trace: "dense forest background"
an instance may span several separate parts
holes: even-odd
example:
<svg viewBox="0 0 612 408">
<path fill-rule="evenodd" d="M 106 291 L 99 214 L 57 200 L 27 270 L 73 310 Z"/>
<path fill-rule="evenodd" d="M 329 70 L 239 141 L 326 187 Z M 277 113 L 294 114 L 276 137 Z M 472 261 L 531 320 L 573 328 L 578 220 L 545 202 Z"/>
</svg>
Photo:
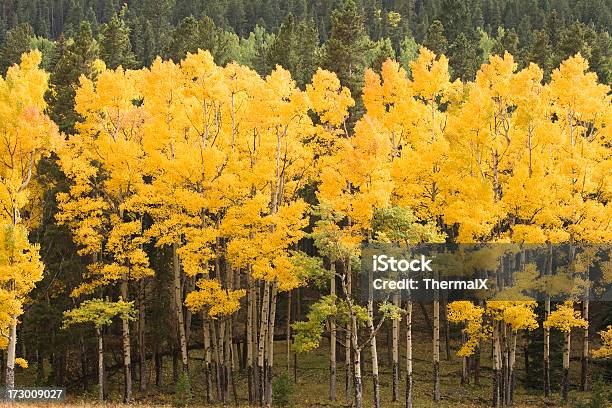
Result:
<svg viewBox="0 0 612 408">
<path fill-rule="evenodd" d="M 397 59 L 408 71 L 408 63 L 417 57 L 420 44 L 448 57 L 452 77 L 471 81 L 481 65 L 490 55 L 511 52 L 521 68 L 535 62 L 543 69 L 545 82 L 560 62 L 577 53 L 586 58 L 602 84 L 612 82 L 612 42 L 609 33 L 612 22 L 612 0 L 352 0 L 219 0 L 3 0 L 0 6 L 0 75 L 19 60 L 22 53 L 35 48 L 43 52 L 43 68 L 50 73 L 50 91 L 47 95 L 49 115 L 65 134 L 72 134 L 79 117 L 74 110 L 75 87 L 81 75 L 94 76 L 94 62 L 100 58 L 110 67 L 140 68 L 147 66 L 158 56 L 177 61 L 200 48 L 209 50 L 220 66 L 235 60 L 266 76 L 278 64 L 289 70 L 298 85 L 303 88 L 319 66 L 334 72 L 357 99 L 360 93 L 366 68 L 379 69 L 387 58 Z M 38 173 L 46 190 L 40 227 L 33 232 L 46 268 L 45 277 L 33 292 L 20 328 L 20 355 L 29 356 L 37 364 L 37 383 L 88 387 L 95 377 L 91 341 L 86 332 L 60 330 L 64 311 L 76 306 L 76 300 L 67 295 L 80 284 L 87 262 L 81 258 L 67 228 L 55 222 L 57 192 L 68 190 L 68 182 L 52 158 L 44 158 L 39 165 Z M 172 354 L 174 381 L 178 378 L 178 342 L 165 331 L 173 317 L 170 297 L 164 296 L 172 284 L 170 274 L 157 274 L 146 283 L 150 297 L 147 309 L 148 337 L 156 367 L 155 383 L 160 383 L 162 359 Z M 169 250 L 148 248 L 152 270 L 163 271 L 170 269 L 172 256 Z M 363 105 L 358 100 L 351 113 L 350 123 L 355 123 L 363 111 Z M 308 308 L 300 303 L 299 292 L 294 312 L 299 320 Z M 532 351 L 532 359 L 541 349 L 541 343 L 533 340 L 524 347 Z M 120 356 L 114 356 L 115 370 L 120 368 Z M 531 382 L 539 387 L 537 372 Z M 120 348 L 119 339 L 111 347 Z M 48 360 L 49 374 L 43 370 Z M 118 334 L 120 327 L 110 328 Z"/>
<path fill-rule="evenodd" d="M 219 65 L 234 60 L 253 67 L 261 74 L 268 73 L 277 63 L 289 69 L 300 85 L 320 65 L 335 71 L 344 79 L 340 66 L 379 66 L 388 56 L 401 60 L 404 66 L 416 56 L 419 43 L 438 53 L 444 53 L 449 57 L 453 75 L 464 80 L 473 79 L 478 66 L 492 54 L 508 50 L 524 66 L 529 62 L 537 63 L 548 74 L 564 59 L 579 52 L 586 58 L 602 83 L 610 82 L 612 44 L 609 34 L 612 17 L 612 2 L 608 0 L 431 0 L 358 0 L 353 10 L 334 17 L 332 11 L 341 8 L 344 2 L 336 0 L 227 0 L 221 1 L 159 0 L 4 0 L 0 16 L 0 67 L 3 72 L 28 48 L 35 47 L 45 50 L 47 70 L 53 71 L 64 50 L 67 39 L 88 36 L 98 41 L 97 47 L 90 44 L 88 57 L 102 57 L 111 67 L 120 62 L 133 68 L 149 65 L 157 55 L 178 60 L 199 47 L 210 49 Z M 81 22 L 88 22 L 91 34 L 84 33 Z M 333 18 L 341 19 L 342 23 L 334 27 Z"/>
</svg>

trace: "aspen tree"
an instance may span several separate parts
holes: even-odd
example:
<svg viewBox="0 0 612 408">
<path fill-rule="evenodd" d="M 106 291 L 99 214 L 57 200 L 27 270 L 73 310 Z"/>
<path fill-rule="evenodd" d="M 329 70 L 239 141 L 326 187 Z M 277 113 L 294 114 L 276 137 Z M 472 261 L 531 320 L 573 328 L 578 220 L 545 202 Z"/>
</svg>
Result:
<svg viewBox="0 0 612 408">
<path fill-rule="evenodd" d="M 104 385 L 105 369 L 103 336 L 102 331 L 104 327 L 110 325 L 114 317 L 119 316 L 123 319 L 131 320 L 135 319 L 135 311 L 133 307 L 133 302 L 126 302 L 122 300 L 115 302 L 102 299 L 87 300 L 80 304 L 79 307 L 64 312 L 64 322 L 62 327 L 65 328 L 76 324 L 93 323 L 96 332 L 98 359 L 98 385 L 99 401 L 103 403 L 105 392 Z"/>
<path fill-rule="evenodd" d="M 343 234 L 356 247 L 360 242 L 372 239 L 372 220 L 376 208 L 384 208 L 388 206 L 392 186 L 390 176 L 390 164 L 387 159 L 390 153 L 390 143 L 380 131 L 378 125 L 366 117 L 355 125 L 355 135 L 350 139 L 342 140 L 337 154 L 323 170 L 321 176 L 322 181 L 318 195 L 320 202 L 332 211 L 332 220 L 336 213 L 339 220 L 348 219 L 347 233 Z M 368 342 L 371 350 L 374 388 L 374 405 L 379 406 L 380 402 L 376 337 L 377 330 L 374 324 L 374 303 L 371 293 L 368 301 L 369 327 L 371 338 Z M 356 362 L 361 358 L 355 354 L 353 361 L 354 369 L 355 404 L 361 404 L 362 389 L 360 368 Z M 356 313 L 350 302 L 352 347 L 356 354 L 357 334 L 353 332 L 357 327 Z M 352 297 L 347 284 L 350 273 L 346 267 L 347 271 L 342 280 L 344 295 L 348 299 Z"/>
<path fill-rule="evenodd" d="M 399 204 L 411 208 L 421 220 L 434 223 L 442 227 L 445 202 L 443 166 L 447 159 L 448 143 L 444 135 L 446 124 L 446 113 L 440 112 L 440 105 L 447 101 L 454 88 L 450 81 L 447 58 L 442 55 L 438 58 L 430 51 L 425 48 L 421 48 L 417 59 L 410 64 L 413 79 L 408 86 L 417 103 L 406 102 L 410 111 L 414 112 L 406 129 L 406 141 L 402 144 L 401 155 L 393 163 L 393 176 Z M 436 403 L 441 399 L 440 382 L 439 337 L 440 307 L 437 290 L 433 304 L 434 320 L 432 348 L 433 360 L 433 398 Z M 416 156 L 420 160 L 413 160 Z"/>
<path fill-rule="evenodd" d="M 124 71 L 121 67 L 113 71 L 100 66 L 100 71 L 95 83 L 85 77 L 81 77 L 81 85 L 76 94 L 76 110 L 84 119 L 83 123 L 77 124 L 77 134 L 70 138 L 60 153 L 60 166 L 71 182 L 70 191 L 57 195 L 60 211 L 56 217 L 59 222 L 69 226 L 81 255 L 92 255 L 97 261 L 89 265 L 85 281 L 71 293 L 75 297 L 92 292 L 98 287 L 120 282 L 120 298 L 127 302 L 129 298 L 129 281 L 142 279 L 153 274 L 149 266 L 148 257 L 142 246 L 147 240 L 143 235 L 142 214 L 131 210 L 128 202 L 138 192 L 143 183 L 142 174 L 145 174 L 143 142 L 143 110 L 133 103 L 140 96 L 136 88 L 136 72 Z M 124 382 L 124 401 L 132 401 L 131 351 L 129 323 L 128 319 L 122 319 Z"/>
<path fill-rule="evenodd" d="M 354 366 L 355 407 L 362 407 L 361 370 L 361 352 L 365 346 L 366 348 L 379 331 L 386 319 L 397 320 L 401 319 L 403 311 L 390 303 L 384 302 L 379 305 L 380 320 L 376 323 L 374 331 L 370 331 L 363 341 L 359 337 L 359 328 L 369 326 L 370 317 L 367 309 L 355 303 L 353 298 L 349 296 L 342 301 L 335 296 L 328 295 L 323 297 L 320 301 L 312 305 L 307 317 L 308 320 L 294 323 L 294 328 L 296 332 L 296 340 L 294 346 L 298 352 L 306 352 L 318 347 L 321 341 L 325 322 L 330 316 L 334 315 L 339 318 L 349 321 L 352 327 L 351 336 L 351 346 L 354 352 L 353 362 Z M 342 275 L 338 277 L 342 279 L 344 291 L 347 288 Z"/>
<path fill-rule="evenodd" d="M 318 120 L 315 124 L 313 139 L 309 144 L 312 146 L 314 155 L 317 159 L 316 168 L 324 169 L 329 159 L 339 150 L 341 137 L 349 137 L 347 127 L 348 109 L 355 104 L 347 87 L 342 87 L 336 75 L 328 71 L 318 69 L 312 79 L 311 84 L 306 86 L 306 93 L 312 104 L 312 110 Z M 336 366 L 336 323 L 332 315 L 330 322 L 332 329 L 330 335 L 330 400 L 335 400 L 336 396 L 337 371 Z M 334 271 L 330 283 L 330 294 L 336 295 L 336 285 L 335 262 L 341 262 L 343 268 L 350 270 L 350 253 L 342 254 L 334 252 L 326 252 Z M 347 401 L 350 385 L 351 348 L 350 343 L 350 328 L 346 326 L 345 337 L 345 389 Z M 348 287 L 351 288 L 349 271 L 349 280 Z"/>
<path fill-rule="evenodd" d="M 612 357 L 612 326 L 608 326 L 607 330 L 600 331 L 599 334 L 601 336 L 602 344 L 598 349 L 592 351 L 591 354 L 594 358 L 607 358 Z"/>
<path fill-rule="evenodd" d="M 559 305 L 548 317 L 544 323 L 544 327 L 556 328 L 563 332 L 564 336 L 563 363 L 563 374 L 561 388 L 563 401 L 568 401 L 569 385 L 569 370 L 570 366 L 571 338 L 571 329 L 574 327 L 581 327 L 586 329 L 588 326 L 588 322 L 580 316 L 580 312 L 574 310 L 574 306 L 572 301 L 568 301 Z"/>
<path fill-rule="evenodd" d="M 252 278 L 261 281 L 264 287 L 257 340 L 257 371 L 255 389 L 260 404 L 269 404 L 271 400 L 274 337 L 276 305 L 278 293 L 294 289 L 302 284 L 292 263 L 289 248 L 297 242 L 304 233 L 300 230 L 305 224 L 306 204 L 297 196 L 297 192 L 305 181 L 301 176 L 307 173 L 312 163 L 312 152 L 305 142 L 312 133 L 312 124 L 307 114 L 310 107 L 309 101 L 304 92 L 297 89 L 288 72 L 279 67 L 263 81 L 258 81 L 248 105 L 246 114 L 249 119 L 236 136 L 236 150 L 243 163 L 241 177 L 246 193 L 241 199 L 241 206 L 230 208 L 221 223 L 221 235 L 229 238 L 227 249 L 228 259 L 233 266 L 249 270 Z"/>
<path fill-rule="evenodd" d="M 588 62 L 578 54 L 562 62 L 558 69 L 554 69 L 548 89 L 552 103 L 552 108 L 558 120 L 555 124 L 563 146 L 558 172 L 563 188 L 558 216 L 564 224 L 570 241 L 577 243 L 609 242 L 612 230 L 605 220 L 609 219 L 610 210 L 606 203 L 610 189 L 609 168 L 610 151 L 609 144 L 610 106 L 610 86 L 606 84 L 597 84 L 597 74 L 588 71 Z M 587 388 L 589 347 L 588 328 L 585 327 L 582 338 L 581 373 L 581 388 L 584 392 Z M 583 308 L 583 317 L 588 323 L 589 301 L 588 286 L 581 297 Z"/>
<path fill-rule="evenodd" d="M 143 187 L 141 196 L 136 199 L 143 201 L 147 212 L 152 216 L 154 224 L 147 232 L 147 236 L 154 238 L 156 247 L 169 246 L 172 252 L 173 300 L 177 336 L 181 359 L 181 369 L 188 373 L 188 355 L 185 317 L 183 307 L 183 293 L 181 261 L 178 253 L 183 241 L 184 229 L 190 226 L 190 215 L 184 207 L 185 200 L 197 204 L 195 194 L 184 187 L 183 180 L 186 163 L 192 159 L 189 142 L 182 139 L 188 123 L 183 106 L 183 77 L 179 66 L 170 61 L 162 61 L 158 58 L 153 63 L 150 69 L 144 71 L 138 84 L 144 100 L 143 110 L 148 114 L 144 129 L 144 147 L 146 154 L 146 173 L 153 180 Z"/>
<path fill-rule="evenodd" d="M 3 261 L 0 274 L 0 307 L 3 311 L 0 320 L 0 348 L 7 348 L 5 380 L 6 387 L 10 389 L 14 388 L 14 368 L 16 361 L 17 332 L 18 318 L 23 312 L 23 304 L 28 294 L 42 278 L 43 266 L 39 259 L 38 246 L 29 243 L 27 230 L 24 223 L 29 220 L 20 213 L 35 196 L 37 164 L 41 157 L 47 154 L 59 144 L 58 129 L 44 112 L 46 106 L 44 95 L 48 85 L 48 75 L 38 67 L 42 57 L 40 52 L 34 51 L 22 55 L 20 64 L 9 67 L 5 77 L 0 77 L 0 127 L 4 142 L 0 151 L 1 160 L 0 169 L 0 194 Z"/>
<path fill-rule="evenodd" d="M 447 304 L 448 312 L 448 318 L 450 323 L 462 323 L 466 326 L 462 330 L 462 345 L 460 349 L 456 354 L 462 358 L 462 370 L 461 385 L 468 383 L 468 357 L 473 355 L 481 340 L 486 339 L 487 335 L 483 320 L 485 309 L 469 301 L 454 301 Z"/>
<path fill-rule="evenodd" d="M 395 62 L 389 60 L 383 64 L 380 77 L 371 70 L 367 70 L 363 97 L 365 106 L 367 110 L 367 119 L 377 123 L 378 131 L 387 136 L 391 147 L 391 152 L 388 159 L 392 164 L 392 175 L 397 198 L 400 203 L 409 203 L 410 198 L 407 193 L 409 179 L 404 177 L 404 171 L 408 170 L 405 158 L 409 157 L 412 148 L 419 143 L 419 128 L 424 117 L 429 118 L 429 112 L 415 96 L 413 89 L 405 71 Z M 387 214 L 388 228 L 396 223 L 397 229 L 390 234 L 403 246 L 409 243 L 430 242 L 436 242 L 441 240 L 442 236 L 436 233 L 434 228 L 428 223 L 422 228 L 409 220 L 413 217 L 406 208 L 396 207 Z M 412 382 L 411 369 L 407 373 L 406 401 L 407 405 L 412 405 L 412 393 L 411 386 Z M 394 395 L 398 395 L 399 365 L 394 366 Z M 394 355 L 399 355 L 399 342 L 394 342 Z M 411 313 L 409 313 L 407 331 L 411 334 Z M 407 347 L 411 349 L 411 335 L 407 339 Z M 398 331 L 399 325 L 395 322 L 396 328 L 395 333 L 399 340 Z M 412 311 L 412 306 L 409 300 L 407 310 Z M 413 365 L 410 357 L 407 365 Z M 411 355 L 410 349 L 407 355 Z"/>
</svg>

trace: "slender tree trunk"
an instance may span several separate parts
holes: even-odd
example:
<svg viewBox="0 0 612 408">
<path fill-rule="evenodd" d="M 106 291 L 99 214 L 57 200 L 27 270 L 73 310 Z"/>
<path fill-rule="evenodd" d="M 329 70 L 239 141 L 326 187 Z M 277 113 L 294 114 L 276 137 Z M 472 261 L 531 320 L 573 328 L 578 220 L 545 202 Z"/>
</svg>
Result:
<svg viewBox="0 0 612 408">
<path fill-rule="evenodd" d="M 5 385 L 8 390 L 14 389 L 15 385 L 15 369 L 14 371 L 16 356 L 17 334 L 17 324 L 18 322 L 17 315 L 13 314 L 11 316 L 11 322 L 8 339 L 7 350 L 7 355 L 5 377 Z M 12 215 L 13 230 L 16 227 L 18 219 L 18 212 L 16 208 L 13 208 Z M 11 284 L 13 293 L 15 290 L 15 281 Z"/>
<path fill-rule="evenodd" d="M 354 360 L 353 358 L 354 386 L 354 408 L 362 408 L 362 386 L 361 363 L 361 351 L 358 346 L 357 331 L 357 319 L 355 314 L 351 312 L 351 342 L 354 353 L 353 352 Z"/>
<path fill-rule="evenodd" d="M 268 335 L 268 346 L 266 352 L 267 356 L 266 377 L 266 406 L 270 406 L 272 401 L 272 381 L 273 373 L 274 351 L 274 343 L 275 321 L 276 308 L 277 304 L 278 290 L 277 282 L 275 280 L 272 284 L 271 302 Z"/>
<path fill-rule="evenodd" d="M 330 375 L 329 394 L 329 398 L 332 402 L 336 400 L 336 388 L 337 376 L 336 353 L 336 323 L 335 318 L 333 315 L 330 319 Z M 336 296 L 335 267 L 335 263 L 331 260 L 331 273 L 332 277 L 330 281 L 330 296 Z"/>
<path fill-rule="evenodd" d="M 132 401 L 132 386 L 131 363 L 131 351 L 130 338 L 129 319 L 122 319 L 123 341 L 124 388 L 124 403 L 128 403 Z M 123 279 L 121 286 L 121 296 L 124 301 L 129 301 L 128 290 L 128 279 Z"/>
<path fill-rule="evenodd" d="M 292 343 L 291 338 L 292 306 L 293 291 L 290 289 L 287 293 L 287 316 L 286 339 L 286 365 L 287 375 L 290 371 L 291 359 L 291 345 Z"/>
<path fill-rule="evenodd" d="M 525 377 L 528 378 L 530 377 L 531 369 L 530 357 L 529 352 L 529 341 L 526 337 L 524 340 L 523 347 L 524 358 L 525 370 Z"/>
<path fill-rule="evenodd" d="M 147 389 L 147 370 L 145 334 L 146 333 L 145 318 L 145 302 L 146 298 L 145 287 L 145 283 L 144 278 L 139 281 L 139 308 L 138 331 L 139 358 L 140 378 L 140 391 L 144 393 Z"/>
<path fill-rule="evenodd" d="M 581 391 L 588 391 L 588 386 L 589 344 L 589 326 L 583 329 L 582 345 L 581 368 Z M 587 292 L 583 301 L 583 305 L 582 316 L 588 323 L 589 319 L 589 294 L 587 288 Z"/>
<path fill-rule="evenodd" d="M 479 340 L 479 344 L 475 352 L 474 361 L 474 368 L 473 366 L 474 374 L 474 384 L 478 386 L 480 385 L 480 368 L 481 356 L 482 344 L 483 346 L 482 340 Z"/>
<path fill-rule="evenodd" d="M 352 361 L 351 354 L 353 350 L 351 345 L 352 339 L 352 334 L 353 328 L 352 324 L 347 324 L 347 330 L 345 340 L 345 392 L 346 400 L 349 401 L 351 393 L 351 383 L 352 365 Z M 351 269 L 350 258 L 346 264 L 346 291 L 345 295 L 348 297 L 352 296 L 352 271 Z M 353 381 L 354 386 L 355 381 Z M 361 386 L 361 380 L 360 383 Z"/>
<path fill-rule="evenodd" d="M 369 288 L 367 309 L 368 311 L 368 326 L 372 337 L 370 343 L 370 347 L 372 363 L 373 396 L 374 406 L 376 408 L 380 408 L 380 395 L 378 362 L 377 346 L 374 323 L 374 313 L 373 290 L 371 286 Z M 373 279 L 372 275 L 373 271 L 369 268 L 369 281 L 371 282 Z"/>
<path fill-rule="evenodd" d="M 182 367 L 183 372 L 188 373 L 188 355 L 186 334 L 185 327 L 185 321 L 183 311 L 183 301 L 181 279 L 181 271 L 178 253 L 178 244 L 173 242 L 172 247 L 173 262 L 174 294 L 176 322 L 178 327 L 179 343 L 181 355 Z"/>
<path fill-rule="evenodd" d="M 516 378 L 515 366 L 516 362 L 516 356 L 517 338 L 518 334 L 511 331 L 510 336 L 510 346 L 509 369 L 509 376 L 508 393 L 509 397 L 507 401 L 507 405 L 513 405 L 513 400 L 515 388 Z"/>
<path fill-rule="evenodd" d="M 399 397 L 399 383 L 400 371 L 399 356 L 400 326 L 401 320 L 395 318 L 392 322 L 392 401 L 394 402 L 398 401 Z M 395 306 L 399 308 L 399 293 L 395 292 L 393 295 L 393 302 Z"/>
<path fill-rule="evenodd" d="M 501 384 L 502 380 L 501 365 L 501 356 L 500 333 L 499 322 L 495 321 L 493 331 L 493 400 L 493 407 L 497 408 L 502 406 Z"/>
<path fill-rule="evenodd" d="M 206 400 L 209 404 L 213 401 L 212 394 L 212 390 L 213 386 L 212 381 L 212 356 L 211 343 L 210 322 L 207 311 L 202 311 L 203 331 L 203 339 L 205 358 L 205 371 L 206 393 Z"/>
<path fill-rule="evenodd" d="M 562 399 L 564 402 L 568 402 L 569 380 L 570 355 L 570 348 L 571 332 L 567 330 L 564 334 L 563 366 L 562 391 Z"/>
<path fill-rule="evenodd" d="M 253 313 L 253 332 L 252 336 L 253 342 L 253 368 L 254 390 L 254 398 L 259 404 L 261 392 L 260 394 L 261 387 L 260 386 L 262 379 L 260 375 L 258 367 L 259 353 L 259 331 L 261 323 L 261 316 L 260 314 L 262 306 L 262 298 L 263 282 L 261 281 L 256 284 L 255 291 Z"/>
<path fill-rule="evenodd" d="M 445 344 L 446 360 L 451 362 L 452 356 L 450 345 L 450 327 L 448 322 L 447 309 L 446 305 L 447 305 L 446 299 L 445 298 L 442 304 L 442 311 L 444 318 L 443 323 L 444 321 L 444 330 Z"/>
<path fill-rule="evenodd" d="M 227 403 L 228 395 L 228 390 L 227 375 L 225 353 L 225 333 L 227 329 L 226 326 L 226 322 L 224 319 L 219 322 L 219 330 L 217 334 L 217 351 L 218 367 L 220 382 L 221 401 L 224 405 Z"/>
<path fill-rule="evenodd" d="M 406 305 L 407 324 L 406 325 L 406 360 L 407 364 L 406 375 L 406 408 L 413 408 L 413 394 L 412 385 L 413 381 L 412 376 L 413 372 L 412 349 L 412 311 L 413 303 L 409 300 Z"/>
<path fill-rule="evenodd" d="M 296 290 L 296 297 L 297 299 L 295 309 L 295 320 L 300 322 L 301 318 L 301 289 L 299 286 Z M 298 365 L 298 361 L 297 359 L 298 353 L 293 353 L 293 365 L 294 383 L 297 383 Z"/>
<path fill-rule="evenodd" d="M 549 397 L 550 395 L 550 330 L 547 326 L 543 328 L 544 336 L 544 346 L 543 363 L 544 389 L 545 397 Z M 552 245 L 549 241 L 547 244 L 547 256 L 545 272 L 546 276 L 552 274 Z M 551 312 L 551 305 L 550 296 L 546 294 L 545 301 L 545 320 L 548 319 Z"/>
<path fill-rule="evenodd" d="M 82 334 L 79 335 L 79 340 L 81 348 L 81 375 L 83 379 L 82 387 L 85 392 L 88 388 L 89 384 L 87 379 L 88 375 L 88 369 L 87 352 L 84 339 Z"/>
<path fill-rule="evenodd" d="M 217 353 L 217 357 L 218 365 L 217 363 L 220 388 L 220 399 L 223 404 L 227 403 L 228 392 L 227 391 L 226 362 L 224 354 L 225 350 L 224 347 L 225 339 L 226 323 L 223 318 L 219 323 L 219 329 L 217 333 L 217 347 L 216 349 Z"/>
<path fill-rule="evenodd" d="M 501 391 L 502 399 L 502 405 L 505 406 L 508 400 L 509 368 L 509 356 L 508 343 L 507 324 L 501 322 L 501 347 L 502 375 Z"/>
<path fill-rule="evenodd" d="M 44 356 L 39 346 L 38 350 L 37 351 L 37 373 L 36 384 L 38 385 L 42 385 L 44 381 L 45 373 L 44 360 L 45 362 Z M 3 351 L 0 351 L 0 359 L 2 359 L 3 355 Z M 3 365 L 1 361 L 0 362 L 0 372 L 3 367 L 1 366 Z"/>
<path fill-rule="evenodd" d="M 435 290 L 433 306 L 433 377 L 434 384 L 433 389 L 433 399 L 436 403 L 440 402 L 441 397 L 440 388 L 440 335 L 439 337 L 440 329 L 440 312 L 439 295 L 438 290 Z"/>
<path fill-rule="evenodd" d="M 104 401 L 104 373 L 105 369 L 104 364 L 104 356 L 103 339 L 102 334 L 100 328 L 96 328 L 96 334 L 98 342 L 98 375 L 99 401 L 102 402 Z"/>
<path fill-rule="evenodd" d="M 259 336 L 258 349 L 258 361 L 257 361 L 259 377 L 259 401 L 260 405 L 264 405 L 265 393 L 265 385 L 266 381 L 265 376 L 265 354 L 269 316 L 270 294 L 270 284 L 267 280 L 264 284 L 264 292 L 262 301 Z"/>
<path fill-rule="evenodd" d="M 233 321 L 232 317 L 226 318 L 226 325 L 223 338 L 224 348 L 224 372 L 225 386 L 224 393 L 225 391 L 224 401 L 229 401 L 230 397 L 230 388 L 233 384 L 233 371 L 234 367 L 233 354 Z M 226 289 L 231 292 L 234 288 L 234 272 L 232 268 L 224 262 L 223 265 L 224 265 Z"/>
<path fill-rule="evenodd" d="M 248 395 L 250 405 L 256 400 L 255 392 L 256 387 L 253 368 L 254 352 L 253 342 L 256 337 L 254 330 L 256 331 L 255 311 L 256 305 L 256 289 L 251 276 L 250 267 L 247 276 L 248 296 L 247 303 L 246 330 L 246 343 L 247 355 L 246 359 L 247 369 Z"/>
<path fill-rule="evenodd" d="M 218 341 L 217 330 L 217 321 L 209 321 L 209 325 L 211 329 L 212 350 L 212 354 L 214 361 L 215 386 L 216 392 L 216 400 L 223 401 L 222 382 L 222 376 L 221 372 L 222 368 L 222 363 L 221 354 L 219 349 L 220 345 Z"/>
<path fill-rule="evenodd" d="M 461 385 L 465 385 L 469 384 L 469 361 L 467 356 L 463 356 L 462 359 L 462 366 Z M 462 344 L 465 344 L 467 340 L 467 335 L 465 331 L 462 331 L 461 335 L 462 339 Z"/>
<path fill-rule="evenodd" d="M 233 343 L 232 322 L 230 317 L 226 324 L 225 334 L 224 339 L 224 363 L 225 371 L 224 369 L 225 387 L 225 401 L 229 401 L 230 393 L 230 386 L 232 385 L 233 369 L 233 364 L 232 349 Z M 231 291 L 231 285 L 230 288 Z"/>
<path fill-rule="evenodd" d="M 230 372 L 231 376 L 231 380 L 232 392 L 234 400 L 234 404 L 238 405 L 238 399 L 236 387 L 236 380 L 235 376 L 236 370 L 236 357 L 238 354 L 238 343 L 233 343 L 233 339 L 230 347 L 231 353 L 231 368 Z"/>
<path fill-rule="evenodd" d="M 17 318 L 14 314 L 12 317 L 13 321 L 10 327 L 9 338 L 8 340 L 7 355 L 5 377 L 5 384 L 7 389 L 14 389 L 15 383 L 14 369 L 16 356 L 17 330 Z"/>
<path fill-rule="evenodd" d="M 549 361 L 550 345 L 550 330 L 548 327 L 544 327 L 544 342 L 543 365 L 544 387 L 544 393 L 546 397 L 550 397 L 550 365 Z M 549 318 L 550 312 L 550 297 L 546 295 L 545 304 L 545 320 Z"/>
</svg>

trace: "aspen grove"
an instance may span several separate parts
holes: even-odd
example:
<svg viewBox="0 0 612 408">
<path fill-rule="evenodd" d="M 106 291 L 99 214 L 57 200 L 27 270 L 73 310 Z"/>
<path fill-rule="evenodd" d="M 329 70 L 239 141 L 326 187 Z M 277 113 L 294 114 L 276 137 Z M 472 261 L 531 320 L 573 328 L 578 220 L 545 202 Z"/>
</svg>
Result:
<svg viewBox="0 0 612 408">
<path fill-rule="evenodd" d="M 275 379 L 283 372 L 298 374 L 297 362 L 323 346 L 328 356 L 317 380 L 328 384 L 328 399 L 357 407 L 385 407 L 383 393 L 409 408 L 416 407 L 416 385 L 427 384 L 425 398 L 439 404 L 450 394 L 440 377 L 448 358 L 461 359 L 461 386 L 487 387 L 484 406 L 502 407 L 514 405 L 519 367 L 516 357 L 531 336 L 541 337 L 542 395 L 570 400 L 570 390 L 591 388 L 593 361 L 612 356 L 612 328 L 590 332 L 589 291 L 568 294 L 567 302 L 556 302 L 551 292 L 542 303 L 532 299 L 448 302 L 436 292 L 431 306 L 398 297 L 378 302 L 371 293 L 358 296 L 362 245 L 383 242 L 405 248 L 424 243 L 502 243 L 515 246 L 521 272 L 514 282 L 497 283 L 510 294 L 553 278 L 536 274 L 523 244 L 608 245 L 612 240 L 612 114 L 610 86 L 600 82 L 580 53 L 561 62 L 546 81 L 543 69 L 532 63 L 521 70 L 511 54 L 493 55 L 477 71 L 474 81 L 451 80 L 448 58 L 421 47 L 407 70 L 390 58 L 378 70 L 366 69 L 362 93 L 355 96 L 334 72 L 319 68 L 305 86 L 299 86 L 287 70 L 278 65 L 267 77 L 233 61 L 219 66 L 207 50 L 190 53 L 180 61 L 156 59 L 145 69 L 110 68 L 97 59 L 90 73 L 81 76 L 74 92 L 75 130 L 61 132 L 48 115 L 43 95 L 49 91 L 38 51 L 26 53 L 0 80 L 0 333 L 6 387 L 15 388 L 15 365 L 45 365 L 45 355 L 55 370 L 74 370 L 85 384 L 90 374 L 98 385 L 97 399 L 108 399 L 109 377 L 117 371 L 124 403 L 145 397 L 150 389 L 163 383 L 164 356 L 172 356 L 172 383 L 186 380 L 204 403 L 275 405 Z M 58 310 L 62 336 L 73 334 L 73 347 L 58 361 L 56 352 L 19 348 L 22 318 L 27 314 L 31 291 L 46 272 L 39 250 L 40 225 L 52 201 L 56 207 L 53 222 L 67 231 L 78 260 L 78 280 L 46 288 L 47 303 L 62 297 L 70 300 Z M 428 375 L 414 372 L 414 319 L 430 321 Z M 596 255 L 584 250 L 572 260 L 572 277 L 588 277 L 588 265 Z M 38 174 L 53 166 L 66 180 L 60 185 Z M 490 350 L 490 381 L 481 381 L 481 362 Z M 550 376 L 552 356 L 562 356 L 562 376 Z M 448 331 L 457 330 L 460 338 L 451 351 Z M 72 267 L 63 252 L 59 269 Z M 300 297 L 308 291 L 317 295 L 307 303 Z M 391 381 L 382 381 L 383 366 L 389 370 Z M 612 283 L 609 262 L 602 277 Z M 550 340 L 561 333 L 562 345 Z"/>
</svg>

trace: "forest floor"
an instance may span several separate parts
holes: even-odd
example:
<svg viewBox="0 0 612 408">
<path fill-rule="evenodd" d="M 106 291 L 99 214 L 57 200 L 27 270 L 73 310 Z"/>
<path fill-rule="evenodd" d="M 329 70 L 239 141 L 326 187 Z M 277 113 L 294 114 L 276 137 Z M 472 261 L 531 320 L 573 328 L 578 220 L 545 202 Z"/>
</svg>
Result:
<svg viewBox="0 0 612 408">
<path fill-rule="evenodd" d="M 485 347 L 482 353 L 481 385 L 473 385 L 473 377 L 470 385 L 460 386 L 461 359 L 454 354 L 458 346 L 453 344 L 453 354 L 450 361 L 446 360 L 443 341 L 441 353 L 441 384 L 442 402 L 436 405 L 432 400 L 432 382 L 431 343 L 425 331 L 416 332 L 414 347 L 414 408 L 445 407 L 461 408 L 490 406 L 492 390 L 492 375 L 489 349 Z M 344 364 L 338 363 L 337 402 L 328 401 L 329 377 L 327 343 L 317 350 L 297 357 L 297 381 L 292 383 L 291 408 L 344 408 L 352 406 L 344 394 Z M 579 380 L 579 361 L 572 361 L 570 400 L 569 405 L 562 405 L 558 390 L 549 398 L 544 398 L 542 391 L 524 388 L 524 369 L 521 359 L 517 355 L 518 375 L 518 384 L 515 394 L 514 408 L 532 408 L 573 407 L 576 401 L 589 400 L 589 393 L 579 392 L 575 386 Z M 138 384 L 134 383 L 135 403 L 129 407 L 171 407 L 173 400 L 172 370 L 170 359 L 166 359 L 168 364 L 163 373 L 163 387 L 150 386 L 146 396 L 137 392 Z M 379 340 L 381 373 L 381 396 L 383 408 L 399 408 L 405 406 L 404 393 L 404 372 L 401 375 L 399 402 L 391 402 L 392 377 L 386 349 Z M 74 407 L 85 408 L 95 407 L 118 408 L 126 406 L 112 402 L 102 405 L 96 403 L 96 390 L 85 392 L 77 390 L 69 392 L 66 402 L 55 404 L 19 404 L 19 408 L 30 406 L 60 408 Z M 190 375 L 193 394 L 192 407 L 204 406 L 205 390 L 201 350 L 193 350 L 190 354 L 191 359 Z M 230 407 L 248 407 L 246 377 L 239 373 L 236 377 L 237 404 L 232 397 Z M 275 369 L 278 374 L 286 367 L 285 343 L 277 342 L 275 349 Z M 121 377 L 118 373 L 111 377 L 110 401 L 121 401 Z M 372 407 L 372 377 L 366 374 L 363 379 L 364 387 L 364 407 Z M 555 387 L 560 380 L 560 376 L 553 376 L 552 381 Z M 290 379 L 294 381 L 293 360 Z M 17 383 L 25 386 L 26 378 L 21 383 L 18 376 Z M 370 361 L 367 353 L 364 361 Z M 366 364 L 366 373 L 371 368 Z"/>
</svg>

